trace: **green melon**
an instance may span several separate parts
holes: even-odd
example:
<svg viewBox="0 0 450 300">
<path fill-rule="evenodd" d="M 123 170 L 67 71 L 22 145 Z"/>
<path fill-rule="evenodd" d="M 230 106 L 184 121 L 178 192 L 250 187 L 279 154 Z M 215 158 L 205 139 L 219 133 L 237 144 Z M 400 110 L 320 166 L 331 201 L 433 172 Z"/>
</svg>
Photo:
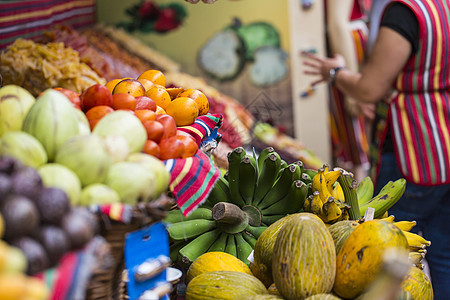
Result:
<svg viewBox="0 0 450 300">
<path fill-rule="evenodd" d="M 212 272 L 204 273 L 197 276 L 190 281 L 187 287 L 186 294 L 186 300 L 223 300 L 244 299 L 248 299 L 253 296 L 263 294 L 268 294 L 267 290 L 260 280 L 253 276 L 245 273 L 233 271 L 214 271 Z"/>
<path fill-rule="evenodd" d="M 252 296 L 249 300 L 283 300 L 283 298 L 279 296 L 275 295 L 254 295 L 256 296 Z"/>
<path fill-rule="evenodd" d="M 315 294 L 324 293 L 329 293 L 332 289 L 336 273 L 336 258 L 334 242 L 330 233 L 324 223 L 311 213 L 298 213 L 293 216 L 280 230 L 276 239 L 273 251 L 272 266 L 272 273 L 276 286 L 283 297 L 287 299 L 303 299 Z"/>
<path fill-rule="evenodd" d="M 277 236 L 279 231 L 285 223 L 291 219 L 293 215 L 289 215 L 275 222 L 268 227 L 261 235 L 258 239 L 255 245 L 254 250 L 254 261 L 249 264 L 250 268 L 255 276 L 259 279 L 268 287 L 273 283 L 272 272 L 272 255 L 275 242 Z"/>
<path fill-rule="evenodd" d="M 338 222 L 331 225 L 328 229 L 330 232 L 332 236 L 335 243 L 336 250 L 336 254 L 339 253 L 339 252 L 348 236 L 353 232 L 356 227 L 360 225 L 360 222 L 359 222 L 355 220 L 343 220 Z"/>
<path fill-rule="evenodd" d="M 304 300 L 338 300 L 342 299 L 332 294 L 320 293 L 322 294 L 317 294 L 309 297 Z"/>
<path fill-rule="evenodd" d="M 433 292 L 432 285 L 428 277 L 423 271 L 416 267 L 411 267 L 408 273 L 402 283 L 402 288 L 405 292 L 409 292 L 412 295 L 413 299 L 428 300 L 433 299 Z"/>
</svg>

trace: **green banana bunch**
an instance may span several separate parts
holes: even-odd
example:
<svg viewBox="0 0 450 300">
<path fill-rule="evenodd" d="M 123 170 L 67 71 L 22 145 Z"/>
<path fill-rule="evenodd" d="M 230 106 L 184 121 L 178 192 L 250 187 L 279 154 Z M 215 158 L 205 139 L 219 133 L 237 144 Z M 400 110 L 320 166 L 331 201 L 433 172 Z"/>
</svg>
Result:
<svg viewBox="0 0 450 300">
<path fill-rule="evenodd" d="M 235 204 L 239 206 L 245 205 L 244 199 L 242 197 L 239 190 L 239 171 L 240 163 L 243 158 L 246 154 L 246 153 L 243 147 L 239 147 L 232 150 L 228 155 L 228 162 L 229 166 L 228 173 L 228 177 L 230 196 L 231 196 L 230 201 Z"/>
<path fill-rule="evenodd" d="M 301 179 L 301 171 L 300 167 L 296 164 L 291 164 L 283 170 L 281 174 L 278 179 L 271 188 L 264 198 L 256 205 L 262 209 L 266 208 L 283 199 L 287 194 L 291 186 L 293 181 Z"/>
<path fill-rule="evenodd" d="M 393 181 L 388 182 L 377 195 L 373 197 L 368 201 L 359 205 L 359 210 L 361 215 L 364 216 L 365 212 L 369 206 L 375 209 L 374 218 L 379 218 L 400 199 L 404 192 L 406 187 L 406 181 L 403 177 L 393 182 Z"/>
<path fill-rule="evenodd" d="M 248 205 L 252 203 L 258 177 L 257 170 L 256 161 L 253 157 L 249 155 L 245 155 L 241 161 L 239 167 L 239 191 L 245 204 Z"/>
<path fill-rule="evenodd" d="M 257 186 L 252 204 L 259 204 L 262 200 L 270 190 L 275 182 L 277 178 L 278 174 L 281 169 L 281 159 L 279 155 L 275 152 L 271 152 L 262 159 L 261 157 L 262 153 L 258 158 L 258 166 L 259 174 L 258 179 Z M 260 159 L 262 161 L 260 164 Z"/>
<path fill-rule="evenodd" d="M 257 239 L 267 227 L 288 214 L 303 211 L 304 203 L 312 188 L 302 180 L 304 167 L 301 161 L 287 164 L 272 147 L 265 148 L 257 158 L 254 152 L 251 156 L 241 146 L 228 153 L 229 168 L 225 176 L 218 179 L 205 202 L 187 217 L 183 216 L 180 210 L 174 210 L 169 212 L 165 220 L 171 243 L 171 257 L 177 259 L 186 264 L 190 263 L 203 253 L 211 251 L 224 251 L 237 257 L 246 263 L 249 263 L 247 258 L 253 249 Z"/>
</svg>

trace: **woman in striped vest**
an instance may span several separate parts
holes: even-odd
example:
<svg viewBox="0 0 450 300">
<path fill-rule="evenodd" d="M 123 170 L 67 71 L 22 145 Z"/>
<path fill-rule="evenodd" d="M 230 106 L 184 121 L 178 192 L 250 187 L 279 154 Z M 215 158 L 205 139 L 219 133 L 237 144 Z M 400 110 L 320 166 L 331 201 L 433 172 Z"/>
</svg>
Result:
<svg viewBox="0 0 450 300">
<path fill-rule="evenodd" d="M 377 129 L 383 129 L 378 139 L 381 156 L 379 162 L 372 166 L 377 169 L 377 193 L 387 181 L 402 177 L 408 180 L 406 190 L 402 198 L 389 212 L 395 216 L 397 220 L 417 220 L 417 225 L 414 229 L 421 231 L 426 238 L 432 241 L 426 257 L 429 264 L 435 299 L 449 299 L 450 295 L 450 0 L 395 0 L 385 9 L 376 40 L 364 68 L 358 74 L 345 69 L 345 62 L 341 56 L 327 58 L 312 54 L 305 54 L 306 74 L 321 76 L 312 83 L 330 82 L 343 92 L 363 103 L 374 103 L 387 102 L 387 114 L 385 122 L 377 124 Z"/>
</svg>

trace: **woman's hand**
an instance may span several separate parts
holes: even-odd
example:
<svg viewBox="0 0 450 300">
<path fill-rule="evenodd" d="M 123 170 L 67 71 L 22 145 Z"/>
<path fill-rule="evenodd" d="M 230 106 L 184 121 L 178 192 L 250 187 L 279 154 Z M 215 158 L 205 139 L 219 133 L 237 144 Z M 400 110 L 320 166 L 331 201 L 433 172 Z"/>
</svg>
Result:
<svg viewBox="0 0 450 300">
<path fill-rule="evenodd" d="M 311 53 L 305 52 L 301 54 L 305 57 L 305 61 L 302 63 L 309 68 L 303 72 L 304 74 L 316 76 L 320 76 L 320 79 L 316 80 L 311 83 L 312 86 L 322 82 L 328 82 L 330 79 L 330 70 L 337 67 L 345 67 L 345 61 L 342 55 L 336 54 L 333 58 L 329 58 Z"/>
</svg>

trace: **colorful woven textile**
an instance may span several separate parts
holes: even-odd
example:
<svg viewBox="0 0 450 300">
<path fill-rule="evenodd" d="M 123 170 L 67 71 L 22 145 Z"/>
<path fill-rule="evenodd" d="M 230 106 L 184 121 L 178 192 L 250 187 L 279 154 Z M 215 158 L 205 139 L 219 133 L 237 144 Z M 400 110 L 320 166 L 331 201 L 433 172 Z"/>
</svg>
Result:
<svg viewBox="0 0 450 300">
<path fill-rule="evenodd" d="M 64 24 L 76 28 L 86 27 L 95 23 L 95 0 L 30 0 L 26 1 L 0 1 L 0 49 L 6 48 L 8 45 L 13 43 L 18 37 L 32 39 L 41 35 L 44 31 L 49 29 L 58 24 Z"/>
<path fill-rule="evenodd" d="M 199 147 L 202 146 L 202 142 L 208 137 L 211 137 L 215 139 L 220 139 L 220 135 L 217 135 L 217 130 L 215 131 L 213 130 L 219 128 L 222 124 L 222 114 L 209 114 L 198 117 L 192 125 L 186 126 L 178 127 L 178 130 L 188 133 L 194 137 Z"/>
<path fill-rule="evenodd" d="M 220 171 L 206 154 L 199 150 L 195 156 L 184 159 L 172 159 L 165 161 L 166 169 L 171 173 L 170 189 L 175 197 L 177 204 L 184 216 L 188 216 L 193 211 L 201 204 L 205 201 L 219 176 L 220 176 Z"/>
</svg>

